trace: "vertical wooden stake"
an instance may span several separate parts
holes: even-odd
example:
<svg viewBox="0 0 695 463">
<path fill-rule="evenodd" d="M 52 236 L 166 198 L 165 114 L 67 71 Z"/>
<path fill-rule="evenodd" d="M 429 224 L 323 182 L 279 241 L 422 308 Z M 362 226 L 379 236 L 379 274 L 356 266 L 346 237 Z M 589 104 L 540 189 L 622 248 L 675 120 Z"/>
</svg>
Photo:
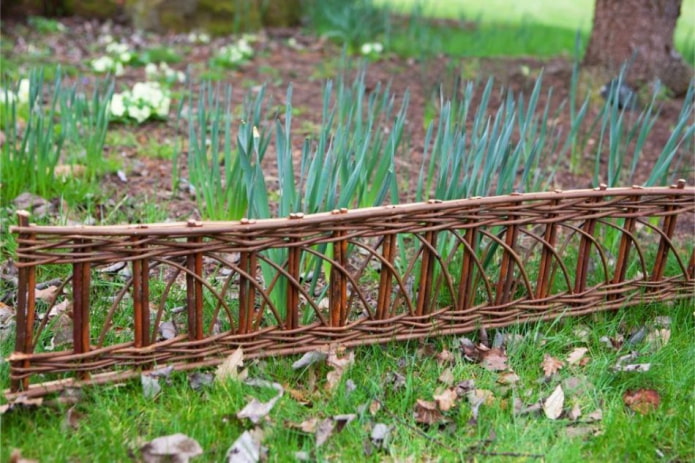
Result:
<svg viewBox="0 0 695 463">
<path fill-rule="evenodd" d="M 135 347 L 143 347 L 151 344 L 150 329 L 149 289 L 149 265 L 147 259 L 135 259 L 133 262 L 133 294 L 134 316 L 134 341 Z M 132 238 L 132 241 L 137 242 L 143 238 L 137 236 Z M 140 250 L 143 246 L 134 244 L 135 250 Z"/>
<path fill-rule="evenodd" d="M 544 244 L 539 267 L 537 281 L 535 298 L 542 299 L 548 296 L 550 289 L 550 277 L 552 273 L 552 264 L 553 254 L 551 250 L 555 245 L 557 234 L 557 225 L 554 221 L 546 224 L 544 236 L 544 241 L 549 244 Z M 559 200 L 553 200 L 550 204 L 553 208 L 559 204 Z M 558 216 L 552 213 L 547 215 L 547 218 L 551 220 Z"/>
<path fill-rule="evenodd" d="M 512 296 L 511 291 L 514 278 L 514 261 L 511 254 L 512 251 L 507 251 L 505 248 L 500 267 L 499 277 L 496 290 L 496 304 L 499 305 L 509 301 Z M 518 229 L 517 225 L 509 225 L 505 234 L 505 243 L 509 248 L 513 250 L 517 239 Z M 509 216 L 510 221 L 516 220 L 514 216 Z"/>
<path fill-rule="evenodd" d="M 297 328 L 299 324 L 298 320 L 299 302 L 299 291 L 296 285 L 300 280 L 300 268 L 301 248 L 298 246 L 299 240 L 295 238 L 289 239 L 288 254 L 288 272 L 291 277 L 291 281 L 287 281 L 287 296 L 286 319 L 286 329 L 291 330 Z"/>
<path fill-rule="evenodd" d="M 382 255 L 385 261 L 382 263 L 380 271 L 380 279 L 377 302 L 376 318 L 380 320 L 386 319 L 389 314 L 389 307 L 391 302 L 392 282 L 393 277 L 391 269 L 385 262 L 393 266 L 395 257 L 396 235 L 392 234 L 387 234 L 383 236 L 382 251 Z"/>
<path fill-rule="evenodd" d="M 459 283 L 459 303 L 458 310 L 465 310 L 469 308 L 473 305 L 475 297 L 473 285 L 474 273 L 474 258 L 472 254 L 475 251 L 478 232 L 476 227 L 471 227 L 466 230 L 464 239 L 472 251 L 469 251 L 464 245 L 460 278 Z"/>
<path fill-rule="evenodd" d="M 239 305 L 239 333 L 247 333 L 251 331 L 253 316 L 253 312 L 255 308 L 255 289 L 250 280 L 244 276 L 240 276 Z M 256 272 L 257 258 L 255 252 L 241 252 L 240 255 L 239 268 L 253 277 Z"/>
<path fill-rule="evenodd" d="M 347 318 L 347 279 L 343 272 L 334 265 L 331 266 L 329 297 L 329 303 L 331 314 L 331 326 L 343 326 Z M 347 261 L 347 242 L 344 238 L 346 232 L 342 230 L 337 230 L 333 235 L 336 240 L 333 243 L 333 260 L 342 267 L 346 269 Z"/>
<path fill-rule="evenodd" d="M 633 216 L 625 218 L 623 228 L 627 231 L 622 233 L 620 244 L 615 266 L 615 272 L 611 284 L 617 284 L 624 281 L 628 265 L 627 264 L 629 256 L 630 247 L 632 239 L 628 235 L 628 233 L 632 234 L 634 232 L 636 220 Z M 607 300 L 613 300 L 620 296 L 616 293 L 608 294 Z M 627 212 L 632 213 L 636 212 L 636 208 L 628 208 Z M 636 202 L 640 198 L 635 196 L 628 199 Z"/>
<path fill-rule="evenodd" d="M 416 310 L 416 314 L 419 316 L 428 314 L 430 311 L 430 297 L 432 290 L 432 284 L 435 260 L 435 251 L 430 249 L 436 249 L 437 234 L 433 231 L 426 231 L 424 240 L 430 244 L 431 248 L 423 244 L 423 251 L 422 256 L 419 289 Z"/>
<path fill-rule="evenodd" d="M 31 242 L 36 236 L 32 233 L 21 233 L 18 237 L 18 288 L 16 318 L 16 330 L 15 351 L 25 354 L 31 354 L 33 350 L 33 337 L 35 317 L 35 301 L 36 285 L 35 266 L 30 263 L 30 259 L 23 257 L 24 248 L 33 246 Z M 11 390 L 15 392 L 29 387 L 29 376 L 20 380 L 12 379 L 11 384 Z M 29 227 L 29 213 L 25 211 L 17 211 L 18 223 L 19 227 Z M 30 368 L 30 361 L 26 359 L 18 362 L 22 368 Z"/>
<path fill-rule="evenodd" d="M 587 219 L 582 228 L 582 229 L 588 236 L 582 235 L 579 246 L 577 268 L 574 287 L 574 294 L 581 293 L 586 289 L 587 278 L 589 269 L 590 250 L 591 251 L 592 242 L 589 236 L 593 237 L 595 231 L 596 219 Z M 601 199 L 597 197 L 589 201 L 592 203 L 598 203 Z M 605 184 L 601 184 L 599 189 L 604 190 L 607 188 Z"/>
<path fill-rule="evenodd" d="M 201 280 L 203 276 L 202 267 L 202 253 L 198 252 L 191 252 L 187 257 L 187 268 L 188 270 L 186 278 L 187 284 L 187 304 L 188 326 L 188 333 L 189 339 L 199 340 L 203 338 L 203 286 Z M 199 236 L 187 238 L 189 243 L 201 243 L 203 239 Z"/>
<path fill-rule="evenodd" d="M 667 204 L 664 208 L 665 213 L 662 228 L 663 235 L 660 241 L 651 277 L 651 281 L 660 281 L 663 276 L 670 248 L 668 241 L 672 237 L 676 227 L 677 215 L 672 213 L 675 209 L 675 206 Z M 679 180 L 675 188 L 682 189 L 685 187 L 685 180 Z M 690 277 L 693 278 L 693 272 L 689 269 Z"/>
<path fill-rule="evenodd" d="M 73 349 L 74 353 L 79 354 L 90 351 L 90 315 L 89 311 L 90 303 L 89 293 L 90 289 L 90 264 L 86 262 L 73 263 Z M 76 253 L 85 255 L 88 254 L 87 240 L 82 239 L 78 239 L 74 242 L 77 246 Z M 79 375 L 80 379 L 88 379 L 89 374 L 82 371 Z"/>
</svg>

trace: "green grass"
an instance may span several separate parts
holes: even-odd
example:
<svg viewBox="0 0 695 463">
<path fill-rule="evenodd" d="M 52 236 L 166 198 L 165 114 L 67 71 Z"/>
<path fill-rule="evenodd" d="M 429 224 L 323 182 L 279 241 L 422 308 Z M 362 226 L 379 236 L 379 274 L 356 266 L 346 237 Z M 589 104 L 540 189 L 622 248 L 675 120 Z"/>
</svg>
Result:
<svg viewBox="0 0 695 463">
<path fill-rule="evenodd" d="M 427 1 L 415 0 L 378 0 L 374 3 L 407 13 L 416 11 L 416 18 L 411 20 L 410 30 L 419 29 L 416 43 L 412 41 L 414 37 L 401 33 L 395 33 L 393 37 L 393 49 L 399 53 L 413 56 L 412 48 L 423 47 L 435 53 L 443 52 L 461 56 L 507 56 L 530 55 L 543 57 L 561 54 L 569 55 L 573 54 L 575 41 L 579 31 L 583 45 L 587 45 L 592 23 L 594 0 L 565 0 L 550 2 L 539 0 L 512 2 L 505 0 L 477 0 L 462 2 L 454 0 Z M 676 47 L 689 62 L 695 62 L 695 0 L 684 0 L 675 34 Z M 468 29 L 451 28 L 445 31 L 426 24 L 412 26 L 419 16 L 455 19 L 474 26 Z"/>
<path fill-rule="evenodd" d="M 659 452 L 669 461 L 695 458 L 692 446 L 693 426 L 692 409 L 694 370 L 682 366 L 692 363 L 694 327 L 691 301 L 674 306 L 646 306 L 574 319 L 512 327 L 505 331 L 521 335 L 524 339 L 508 349 L 509 365 L 521 378 L 513 387 L 498 384 L 499 374 L 462 360 L 452 336 L 427 341 L 430 353 L 417 342 L 362 347 L 355 350 L 355 364 L 345 372 L 335 392 L 325 390 L 326 364 L 295 371 L 290 366 L 296 358 L 272 358 L 250 362 L 249 377 L 265 379 L 283 384 L 287 391 L 261 425 L 270 461 L 292 461 L 295 451 L 306 451 L 318 460 L 381 461 L 386 455 L 396 459 L 456 461 L 462 454 L 488 461 L 508 461 L 494 452 L 544 455 L 545 461 L 631 461 L 656 459 Z M 141 442 L 180 431 L 197 440 L 206 452 L 197 461 L 221 461 L 227 449 L 250 424 L 238 420 L 235 415 L 253 396 L 264 402 L 275 394 L 271 389 L 255 388 L 232 380 L 214 384 L 196 392 L 189 387 L 186 373 L 177 373 L 168 382 L 161 379 L 162 393 L 152 400 L 144 397 L 138 380 L 121 387 L 90 387 L 74 409 L 83 415 L 76 430 L 65 426 L 68 405 L 43 406 L 34 410 L 16 410 L 2 416 L 3 444 L 0 457 L 4 462 L 13 448 L 20 448 L 24 457 L 49 461 L 127 461 Z M 491 403 L 482 404 L 476 425 L 471 423 L 471 407 L 463 396 L 455 407 L 443 414 L 453 423 L 448 427 L 418 425 L 412 417 L 416 399 L 431 400 L 434 393 L 446 386 L 437 380 L 446 367 L 451 369 L 455 383 L 473 378 L 476 388 L 489 390 L 494 395 Z M 577 400 L 583 412 L 580 421 L 597 408 L 603 411 L 603 419 L 595 424 L 600 432 L 597 436 L 567 437 L 567 429 L 580 426 L 563 417 L 554 421 L 539 413 L 516 415 L 511 411 L 514 398 L 521 399 L 526 405 L 547 397 L 558 384 L 566 384 L 567 378 L 579 378 L 588 384 L 580 393 L 566 392 L 565 409 Z M 658 350 L 646 341 L 618 350 L 606 347 L 599 338 L 626 335 L 643 325 L 652 328 L 658 314 L 672 317 L 670 342 Z M 289 426 L 313 418 L 323 418 L 352 412 L 358 417 L 317 449 L 314 436 Z M 572 349 L 582 346 L 589 348 L 587 366 L 566 366 L 549 380 L 543 382 L 541 364 L 545 353 L 563 360 Z M 643 388 L 655 389 L 662 399 L 658 409 L 645 415 L 636 414 L 623 404 L 624 391 Z M 364 445 L 375 422 L 393 426 L 390 442 L 384 451 L 364 456 Z M 651 369 L 644 373 L 617 373 L 611 370 L 618 357 L 636 349 L 641 363 L 651 363 Z M 439 365 L 434 355 L 446 348 L 456 354 L 452 364 Z M 397 390 L 388 378 L 393 372 L 405 376 L 405 385 Z M 312 405 L 303 405 L 287 392 L 288 387 L 300 392 Z M 359 407 L 377 400 L 384 406 L 373 414 Z M 491 441 L 477 453 L 473 448 L 493 436 Z M 347 391 L 347 380 L 354 382 L 356 389 Z M 589 329 L 585 340 L 578 332 Z M 36 439 L 36 429 L 40 429 L 41 439 Z"/>
</svg>

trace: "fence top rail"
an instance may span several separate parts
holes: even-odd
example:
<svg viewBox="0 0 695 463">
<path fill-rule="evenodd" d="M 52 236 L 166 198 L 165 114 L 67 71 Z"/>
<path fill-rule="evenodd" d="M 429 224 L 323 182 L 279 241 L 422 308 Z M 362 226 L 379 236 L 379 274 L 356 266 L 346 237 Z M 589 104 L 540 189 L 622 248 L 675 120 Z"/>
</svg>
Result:
<svg viewBox="0 0 695 463">
<path fill-rule="evenodd" d="M 284 218 L 256 219 L 243 219 L 236 221 L 197 221 L 143 224 L 113 225 L 43 226 L 32 224 L 25 226 L 11 226 L 10 231 L 17 234 L 69 235 L 111 236 L 118 235 L 132 236 L 184 234 L 188 236 L 245 231 L 268 230 L 285 228 L 292 222 L 305 226 L 324 224 L 328 221 L 336 224 L 367 219 L 389 219 L 403 214 L 432 213 L 460 208 L 473 208 L 482 206 L 509 205 L 532 201 L 556 201 L 560 200 L 626 197 L 658 196 L 686 198 L 692 198 L 695 206 L 695 187 L 686 186 L 684 180 L 679 180 L 677 184 L 666 187 L 644 187 L 638 186 L 614 188 L 606 188 L 605 185 L 592 189 L 527 193 L 514 193 L 506 195 L 486 197 L 474 197 L 449 201 L 431 200 L 426 202 L 380 206 L 348 210 L 340 209 L 307 215 L 296 213 Z M 18 211 L 19 215 L 28 218 L 29 213 L 25 211 Z M 595 205 L 600 208 L 600 202 Z"/>
</svg>

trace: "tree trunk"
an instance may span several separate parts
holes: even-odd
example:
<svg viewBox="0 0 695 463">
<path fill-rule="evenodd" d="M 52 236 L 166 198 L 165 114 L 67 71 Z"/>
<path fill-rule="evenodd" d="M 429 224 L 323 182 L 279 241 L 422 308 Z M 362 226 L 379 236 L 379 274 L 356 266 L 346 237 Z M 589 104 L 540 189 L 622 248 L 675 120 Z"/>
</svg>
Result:
<svg viewBox="0 0 695 463">
<path fill-rule="evenodd" d="M 693 71 L 674 49 L 673 40 L 676 22 L 680 14 L 682 0 L 596 0 L 592 34 L 583 62 L 584 66 L 597 66 L 617 75 L 623 62 L 630 62 L 625 81 L 633 85 L 638 86 L 657 78 L 677 95 L 685 94 L 693 76 Z"/>
</svg>

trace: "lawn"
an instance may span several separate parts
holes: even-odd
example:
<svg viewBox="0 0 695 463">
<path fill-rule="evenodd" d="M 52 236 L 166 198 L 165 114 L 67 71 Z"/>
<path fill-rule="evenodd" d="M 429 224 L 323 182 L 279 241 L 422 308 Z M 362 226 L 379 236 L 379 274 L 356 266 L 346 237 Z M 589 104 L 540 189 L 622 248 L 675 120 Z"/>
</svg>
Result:
<svg viewBox="0 0 695 463">
<path fill-rule="evenodd" d="M 695 183 L 694 90 L 675 100 L 659 89 L 641 89 L 638 109 L 624 112 L 599 96 L 605 79 L 583 73 L 573 65 L 577 34 L 586 42 L 593 2 L 449 2 L 431 2 L 407 19 L 367 5 L 370 21 L 357 9 L 333 19 L 323 10 L 311 11 L 309 26 L 288 31 L 268 30 L 254 35 L 211 38 L 201 34 L 141 34 L 127 26 L 65 18 L 2 19 L 0 119 L 0 353 L 5 359 L 14 350 L 13 318 L 16 301 L 16 236 L 7 231 L 19 209 L 31 210 L 31 220 L 41 224 L 114 224 L 277 217 L 383 204 L 598 186 L 669 185 L 679 178 Z M 695 325 L 692 299 L 489 330 L 487 346 L 477 333 L 357 348 L 332 354 L 314 353 L 316 362 L 293 368 L 300 356 L 245 360 L 245 381 L 237 364 L 187 373 L 166 371 L 122 384 L 88 388 L 2 408 L 0 461 L 10 461 L 11 453 L 39 461 L 124 461 L 142 459 L 141 448 L 157 437 L 183 433 L 198 442 L 204 454 L 193 461 L 221 461 L 244 431 L 264 447 L 269 461 L 639 461 L 693 461 L 693 368 Z M 694 60 L 695 0 L 686 0 L 676 36 L 679 49 Z M 689 256 L 692 251 L 693 214 L 682 215 L 673 241 Z M 254 396 L 266 406 L 255 423 L 241 412 Z M 53 349 L 59 319 L 51 319 L 39 349 Z M 38 277 L 39 284 L 67 275 L 50 267 Z M 186 295 L 179 291 L 165 306 L 170 317 Z M 0 386 L 9 387 L 9 365 L 0 361 Z M 383 0 L 394 10 L 411 8 L 408 0 Z M 109 299 L 95 302 L 93 317 L 101 319 Z"/>
</svg>

